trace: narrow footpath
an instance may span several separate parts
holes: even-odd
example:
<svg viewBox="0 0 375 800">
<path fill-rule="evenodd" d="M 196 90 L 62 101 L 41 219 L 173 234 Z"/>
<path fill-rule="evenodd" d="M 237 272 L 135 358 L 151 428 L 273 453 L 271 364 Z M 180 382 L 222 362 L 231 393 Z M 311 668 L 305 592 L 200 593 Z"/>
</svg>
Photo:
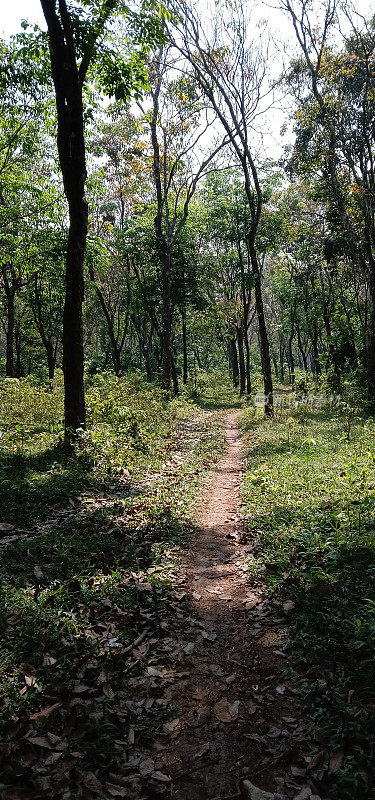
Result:
<svg viewBox="0 0 375 800">
<path fill-rule="evenodd" d="M 293 689 L 283 677 L 285 659 L 282 648 L 287 636 L 286 618 L 283 613 L 279 619 L 269 605 L 261 585 L 251 580 L 246 566 L 251 545 L 246 539 L 241 523 L 239 490 L 243 453 L 237 413 L 230 413 L 225 419 L 226 453 L 216 467 L 206 503 L 197 522 L 198 530 L 196 538 L 185 558 L 183 566 L 186 575 L 184 587 L 192 599 L 190 622 L 193 630 L 188 670 L 171 689 L 171 700 L 178 709 L 178 717 L 167 726 L 168 744 L 161 745 L 166 770 L 172 777 L 169 796 L 177 800 L 222 800 L 229 798 L 249 797 L 258 800 L 295 798 L 302 787 L 285 777 L 291 761 L 297 759 L 303 740 L 303 732 L 298 720 L 297 703 Z M 314 796 L 307 788 L 301 797 Z M 252 784 L 264 790 L 257 794 Z"/>
</svg>

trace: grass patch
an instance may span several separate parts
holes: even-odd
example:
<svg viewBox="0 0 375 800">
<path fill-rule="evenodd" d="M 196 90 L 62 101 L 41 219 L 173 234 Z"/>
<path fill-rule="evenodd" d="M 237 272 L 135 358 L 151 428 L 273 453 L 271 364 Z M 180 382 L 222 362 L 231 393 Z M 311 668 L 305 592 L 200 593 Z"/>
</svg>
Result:
<svg viewBox="0 0 375 800">
<path fill-rule="evenodd" d="M 206 413 L 185 399 L 166 403 L 161 392 L 144 385 L 138 377 L 123 379 L 98 377 L 88 392 L 89 428 L 80 436 L 74 455 L 61 448 L 57 419 L 41 430 L 38 415 L 39 387 L 32 402 L 32 386 L 21 381 L 6 387 L 7 393 L 27 394 L 28 434 L 16 445 L 7 433 L 5 414 L 1 420 L 4 433 L 0 467 L 2 502 L 0 537 L 0 682 L 1 722 L 5 759 L 0 796 L 9 797 L 15 791 L 26 797 L 79 797 L 85 782 L 104 798 L 112 796 L 106 784 L 114 774 L 133 775 L 138 762 L 132 763 L 134 747 L 144 747 L 165 720 L 166 708 L 158 670 L 175 667 L 180 657 L 178 641 L 182 629 L 180 604 L 174 581 L 179 548 L 187 543 L 192 529 L 190 520 L 203 476 L 221 453 L 223 438 L 221 417 Z M 144 634 L 146 645 L 134 659 L 131 643 Z M 150 663 L 157 676 L 146 672 Z"/>
<path fill-rule="evenodd" d="M 291 619 L 290 660 L 304 682 L 303 695 L 306 714 L 312 721 L 319 748 L 326 748 L 328 756 L 342 749 L 344 756 L 338 772 L 325 774 L 326 791 L 341 800 L 362 800 L 372 797 L 371 788 L 374 776 L 375 686 L 375 420 L 328 412 L 311 413 L 297 411 L 276 416 L 275 420 L 265 420 L 251 411 L 245 413 L 241 424 L 247 435 L 247 467 L 243 485 L 244 510 L 254 545 L 248 568 L 254 576 L 265 578 L 277 599 L 292 600 L 295 604 Z"/>
</svg>

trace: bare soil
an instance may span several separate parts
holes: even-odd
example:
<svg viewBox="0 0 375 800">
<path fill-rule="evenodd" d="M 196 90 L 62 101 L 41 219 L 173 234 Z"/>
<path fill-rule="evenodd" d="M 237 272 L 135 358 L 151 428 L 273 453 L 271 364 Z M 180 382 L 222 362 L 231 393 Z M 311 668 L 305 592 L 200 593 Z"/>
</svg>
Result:
<svg viewBox="0 0 375 800">
<path fill-rule="evenodd" d="M 248 796 L 243 788 L 243 779 L 249 779 L 259 787 L 276 793 L 277 798 L 296 797 L 301 785 L 288 775 L 288 766 L 300 757 L 303 731 L 298 718 L 298 704 L 293 686 L 282 677 L 286 664 L 282 648 L 287 636 L 287 619 L 282 610 L 278 617 L 268 603 L 262 584 L 251 581 L 246 564 L 252 542 L 247 542 L 241 521 L 239 488 L 243 454 L 237 413 L 229 413 L 225 420 L 226 453 L 216 467 L 205 504 L 197 521 L 197 537 L 183 561 L 184 587 L 191 598 L 191 641 L 188 647 L 188 669 L 170 686 L 170 698 L 179 715 L 165 727 L 165 739 L 157 744 L 166 772 L 173 778 L 166 795 L 179 800 L 218 800 Z"/>
</svg>

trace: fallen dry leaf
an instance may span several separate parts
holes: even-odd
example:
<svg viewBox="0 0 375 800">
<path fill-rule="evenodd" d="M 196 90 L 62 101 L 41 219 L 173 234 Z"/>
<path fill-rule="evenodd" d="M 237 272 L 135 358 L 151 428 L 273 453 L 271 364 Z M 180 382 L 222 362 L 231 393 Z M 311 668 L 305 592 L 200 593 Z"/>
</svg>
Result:
<svg viewBox="0 0 375 800">
<path fill-rule="evenodd" d="M 179 725 L 181 719 L 177 718 L 171 721 L 164 724 L 163 727 L 163 731 L 167 733 L 173 733 Z"/>
<path fill-rule="evenodd" d="M 343 750 L 336 751 L 338 752 L 333 753 L 330 759 L 329 764 L 329 769 L 331 773 L 336 773 L 341 767 L 343 761 L 344 755 Z"/>
<path fill-rule="evenodd" d="M 231 713 L 230 709 L 234 704 L 231 706 L 226 698 L 223 698 L 215 704 L 213 708 L 213 712 L 216 718 L 220 721 L 226 723 L 232 722 L 235 716 Z"/>
<path fill-rule="evenodd" d="M 34 713 L 29 715 L 31 720 L 40 721 L 44 719 L 48 719 L 55 711 L 62 707 L 62 703 L 56 703 L 52 705 L 47 707 L 46 707 L 38 712 Z"/>
<path fill-rule="evenodd" d="M 49 750 L 53 749 L 53 746 L 47 736 L 35 736 L 29 738 L 28 741 L 29 742 L 42 748 L 49 749 Z"/>
<path fill-rule="evenodd" d="M 210 744 L 209 743 L 205 743 L 194 753 L 194 757 L 196 758 L 200 758 L 201 757 L 206 753 L 208 752 L 210 748 Z"/>
<path fill-rule="evenodd" d="M 155 764 L 153 759 L 150 757 L 148 757 L 142 761 L 139 765 L 139 771 L 143 778 L 149 775 L 154 772 L 155 768 Z"/>
<path fill-rule="evenodd" d="M 159 771 L 156 771 L 150 776 L 154 779 L 162 783 L 167 783 L 171 782 L 171 777 Z"/>
<path fill-rule="evenodd" d="M 274 800 L 274 794 L 263 790 L 257 787 L 249 781 L 245 780 L 242 785 L 243 787 L 243 793 L 245 797 L 250 798 L 250 800 Z"/>
</svg>

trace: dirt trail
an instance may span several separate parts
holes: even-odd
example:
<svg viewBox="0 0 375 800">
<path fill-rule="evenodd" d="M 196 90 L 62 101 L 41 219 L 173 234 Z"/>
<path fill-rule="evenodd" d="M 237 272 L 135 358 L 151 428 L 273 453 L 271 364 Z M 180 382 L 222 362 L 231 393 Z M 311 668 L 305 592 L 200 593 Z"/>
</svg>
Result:
<svg viewBox="0 0 375 800">
<path fill-rule="evenodd" d="M 216 467 L 207 501 L 198 521 L 198 535 L 184 562 L 186 574 L 185 587 L 192 598 L 191 624 L 193 629 L 188 671 L 171 687 L 171 699 L 179 709 L 178 720 L 172 723 L 168 745 L 161 745 L 166 769 L 172 777 L 171 797 L 177 800 L 221 800 L 239 797 L 243 778 L 249 779 L 262 788 L 278 792 L 277 797 L 295 797 L 294 791 L 283 789 L 285 763 L 295 755 L 300 729 L 295 714 L 295 697 L 283 679 L 284 659 L 280 649 L 286 636 L 285 617 L 278 619 L 269 607 L 260 585 L 250 581 L 246 565 L 251 543 L 246 543 L 241 527 L 239 487 L 242 458 L 241 436 L 237 425 L 238 413 L 231 413 L 225 418 L 227 451 Z"/>
</svg>

